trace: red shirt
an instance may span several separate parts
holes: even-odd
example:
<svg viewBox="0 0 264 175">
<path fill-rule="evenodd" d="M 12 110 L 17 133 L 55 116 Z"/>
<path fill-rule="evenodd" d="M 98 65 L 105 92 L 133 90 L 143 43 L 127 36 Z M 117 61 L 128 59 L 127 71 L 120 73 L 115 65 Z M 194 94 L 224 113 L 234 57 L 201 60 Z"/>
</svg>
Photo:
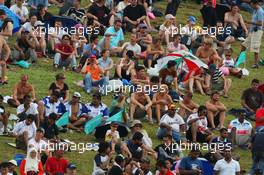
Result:
<svg viewBox="0 0 264 175">
<path fill-rule="evenodd" d="M 47 159 L 46 164 L 46 171 L 53 173 L 51 174 L 54 175 L 57 173 L 66 173 L 66 170 L 69 163 L 68 160 L 61 158 L 62 159 L 58 159 L 54 157 L 51 157 Z"/>
<path fill-rule="evenodd" d="M 169 170 L 168 170 L 165 175 L 175 175 Z M 159 173 L 159 175 L 164 175 L 161 173 Z"/>
<path fill-rule="evenodd" d="M 55 45 L 55 49 L 59 50 L 66 53 L 71 53 L 69 54 L 73 53 L 74 50 L 72 46 L 67 44 L 66 44 L 59 43 Z M 61 59 L 66 59 L 70 56 L 68 55 L 61 54 Z"/>
<path fill-rule="evenodd" d="M 264 108 L 259 108 L 256 112 L 256 127 L 260 126 L 264 126 L 264 121 L 262 122 L 257 122 L 257 119 L 264 118 Z"/>
</svg>

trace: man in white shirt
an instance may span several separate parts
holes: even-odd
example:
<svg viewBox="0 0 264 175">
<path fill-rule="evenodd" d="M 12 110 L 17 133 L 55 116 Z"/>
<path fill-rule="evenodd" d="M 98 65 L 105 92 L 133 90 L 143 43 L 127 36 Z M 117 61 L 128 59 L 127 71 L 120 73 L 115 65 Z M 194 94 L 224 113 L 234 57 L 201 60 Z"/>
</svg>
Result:
<svg viewBox="0 0 264 175">
<path fill-rule="evenodd" d="M 240 175 L 240 166 L 238 161 L 232 159 L 231 152 L 231 150 L 230 149 L 226 149 L 224 152 L 224 158 L 220 160 L 217 161 L 214 167 L 215 175 Z"/>
<path fill-rule="evenodd" d="M 241 111 L 238 111 L 238 118 L 233 120 L 230 122 L 228 130 L 231 135 L 233 145 L 237 145 L 243 147 L 247 147 L 251 139 L 253 129 L 251 124 L 249 121 L 245 120 L 246 112 L 243 108 Z"/>
<path fill-rule="evenodd" d="M 164 138 L 162 137 L 168 134 L 171 134 L 173 138 L 176 142 L 179 142 L 181 140 L 181 136 L 180 132 L 184 131 L 185 122 L 184 121 L 181 116 L 176 113 L 176 106 L 173 104 L 169 106 L 169 108 L 168 112 L 164 115 L 162 117 L 160 121 L 160 127 L 157 133 L 157 137 L 160 139 Z"/>
<path fill-rule="evenodd" d="M 130 38 L 130 42 L 125 42 L 122 47 L 123 53 L 123 57 L 125 57 L 126 51 L 131 50 L 134 52 L 134 56 L 139 59 L 141 56 L 140 57 L 141 52 L 141 48 L 137 43 L 137 38 L 136 34 L 133 33 L 129 36 L 131 36 Z"/>
<path fill-rule="evenodd" d="M 22 23 L 26 22 L 29 12 L 26 6 L 23 6 L 23 0 L 16 0 L 16 2 L 15 0 L 16 4 L 12 5 L 10 8 L 11 11 L 17 15 L 22 22 Z"/>
<path fill-rule="evenodd" d="M 186 136 L 188 140 L 195 142 L 203 143 L 208 142 L 212 139 L 212 133 L 209 129 L 208 127 L 208 123 L 206 118 L 207 112 L 207 108 L 204 106 L 200 106 L 197 113 L 193 114 L 190 115 L 187 120 L 188 127 L 187 132 L 187 136 Z"/>
<path fill-rule="evenodd" d="M 26 120 L 20 122 L 16 124 L 12 132 L 13 134 L 16 138 L 16 146 L 18 149 L 22 149 L 26 150 L 27 149 L 28 141 L 33 138 L 35 137 L 36 133 L 36 128 L 37 130 L 34 120 L 34 116 L 30 114 L 30 115 L 27 116 Z"/>
<path fill-rule="evenodd" d="M 32 100 L 31 96 L 27 95 L 25 96 L 24 97 L 24 104 L 20 104 L 17 108 L 17 114 L 20 119 L 20 121 L 23 121 L 25 119 L 27 115 L 31 114 L 35 116 L 36 118 L 38 114 L 37 106 L 38 108 L 37 104 L 32 102 Z"/>
</svg>

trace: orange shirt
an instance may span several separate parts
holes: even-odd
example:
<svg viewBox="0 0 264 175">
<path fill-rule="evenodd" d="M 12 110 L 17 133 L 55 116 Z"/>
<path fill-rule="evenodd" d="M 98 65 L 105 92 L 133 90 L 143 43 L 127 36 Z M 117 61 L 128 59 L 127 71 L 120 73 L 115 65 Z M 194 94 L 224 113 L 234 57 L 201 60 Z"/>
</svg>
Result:
<svg viewBox="0 0 264 175">
<path fill-rule="evenodd" d="M 97 81 L 101 79 L 100 74 L 101 76 L 101 70 L 99 66 L 97 65 L 93 66 L 89 65 L 87 65 L 86 69 L 86 73 L 90 73 L 91 76 L 93 81 Z"/>
</svg>

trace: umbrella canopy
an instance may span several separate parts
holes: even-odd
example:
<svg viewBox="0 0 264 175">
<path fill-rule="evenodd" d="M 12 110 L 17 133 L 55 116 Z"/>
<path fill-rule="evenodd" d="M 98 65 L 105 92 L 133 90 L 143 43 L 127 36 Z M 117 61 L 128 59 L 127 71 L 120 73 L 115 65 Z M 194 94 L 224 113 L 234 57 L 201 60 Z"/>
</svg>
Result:
<svg viewBox="0 0 264 175">
<path fill-rule="evenodd" d="M 182 51 L 175 52 L 171 53 L 164 57 L 158 60 L 156 66 L 155 64 L 155 68 L 150 68 L 147 72 L 151 75 L 158 75 L 160 70 L 165 67 L 166 67 L 168 62 L 172 60 L 173 62 L 174 60 L 177 64 L 177 69 L 181 66 L 178 66 L 184 63 L 187 67 L 189 72 L 196 69 L 202 67 L 207 69 L 209 67 L 197 57 L 192 54 L 193 53 L 187 52 L 182 50 Z"/>
<path fill-rule="evenodd" d="M 105 135 L 108 129 L 109 131 L 111 122 L 108 122 L 108 123 L 101 125 L 97 127 L 96 126 L 95 134 L 94 134 L 97 139 L 104 139 L 105 137 Z M 129 127 L 127 126 L 123 123 L 117 122 L 118 123 L 118 127 L 117 130 L 119 133 L 120 137 L 126 137 L 130 131 Z"/>
</svg>

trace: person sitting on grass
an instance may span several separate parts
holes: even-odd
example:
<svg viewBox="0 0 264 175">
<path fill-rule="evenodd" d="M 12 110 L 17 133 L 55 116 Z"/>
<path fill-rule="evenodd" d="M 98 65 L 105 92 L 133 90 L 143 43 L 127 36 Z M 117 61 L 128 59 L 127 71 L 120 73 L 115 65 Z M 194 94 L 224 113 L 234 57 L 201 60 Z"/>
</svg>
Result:
<svg viewBox="0 0 264 175">
<path fill-rule="evenodd" d="M 160 117 L 164 115 L 166 112 L 168 108 L 173 102 L 172 98 L 168 95 L 168 86 L 164 84 L 163 83 L 160 87 L 160 88 L 153 96 L 152 103 L 153 109 L 155 109 L 156 116 L 157 118 L 157 123 L 160 123 Z"/>
<path fill-rule="evenodd" d="M 113 67 L 114 66 L 113 61 L 109 56 L 110 56 L 110 51 L 108 50 L 102 50 L 101 54 L 102 56 L 102 57 L 98 59 L 98 65 L 102 68 L 104 72 L 104 76 L 109 79 L 110 75 L 110 72 Z"/>
<path fill-rule="evenodd" d="M 110 127 L 109 131 L 108 129 L 105 135 L 105 141 L 110 143 L 111 146 L 111 150 L 115 152 L 115 146 L 118 142 L 120 138 L 119 132 L 117 131 L 118 125 L 118 123 L 116 122 L 111 122 Z"/>
<path fill-rule="evenodd" d="M 62 40 L 61 43 L 56 44 L 55 47 L 55 51 L 56 53 L 54 57 L 54 66 L 56 70 L 59 67 L 63 67 L 68 68 L 70 65 L 73 70 L 76 70 L 77 62 L 76 64 L 76 59 L 74 55 L 74 49 L 70 43 L 71 37 L 67 34 L 62 36 Z"/>
<path fill-rule="evenodd" d="M 165 68 L 161 69 L 159 73 L 160 81 L 163 85 L 164 84 L 168 85 L 169 89 L 169 94 L 172 98 L 174 102 L 175 101 L 179 100 L 179 96 L 178 94 L 180 93 L 178 87 L 178 80 L 176 68 L 176 62 L 171 60 L 167 64 L 167 68 Z M 172 86 L 174 85 L 175 90 L 173 90 Z"/>
<path fill-rule="evenodd" d="M 98 153 L 95 155 L 94 160 L 94 165 L 92 173 L 92 175 L 105 174 L 108 170 L 110 161 L 113 157 L 113 155 L 111 151 L 111 148 L 109 143 L 104 141 L 105 142 L 100 142 L 99 145 Z"/>
<path fill-rule="evenodd" d="M 14 49 L 12 53 L 12 58 L 11 58 L 14 63 L 17 61 L 24 60 L 28 60 L 31 62 L 36 62 L 37 60 L 36 46 L 34 42 L 33 42 L 35 35 L 31 36 L 30 32 L 26 30 L 23 30 L 22 29 L 20 38 L 18 38 L 14 47 Z"/>
<path fill-rule="evenodd" d="M 68 128 L 76 130 L 79 132 L 83 131 L 82 130 L 82 125 L 75 125 L 80 123 L 79 120 L 83 120 L 80 118 L 86 118 L 88 110 L 85 104 L 81 103 L 80 100 L 81 96 L 80 93 L 76 92 L 75 91 L 72 97 L 72 100 L 65 105 L 66 107 L 66 111 L 70 112 L 69 113 L 70 124 L 69 122 L 68 127 Z"/>
<path fill-rule="evenodd" d="M 56 145 L 55 148 L 53 156 L 48 158 L 46 162 L 46 164 L 45 171 L 47 175 L 53 175 L 62 174 L 66 173 L 66 170 L 69 164 L 69 162 L 68 160 L 64 158 L 64 149 L 63 151 L 64 146 L 60 145 Z"/>
<path fill-rule="evenodd" d="M 57 74 L 56 74 L 55 78 L 55 82 L 51 83 L 49 87 L 49 95 L 50 95 L 55 92 L 58 92 L 59 94 L 59 99 L 64 103 L 68 102 L 69 98 L 69 87 L 67 83 L 64 81 L 66 81 L 66 77 L 63 73 L 59 73 Z"/>
<path fill-rule="evenodd" d="M 189 128 L 187 131 L 187 136 L 186 134 L 187 139 L 193 142 L 205 143 L 207 142 L 209 144 L 212 139 L 213 135 L 209 128 L 207 126 L 207 120 L 206 118 L 207 114 L 207 110 L 205 106 L 201 106 L 198 108 L 198 112 L 194 114 L 191 114 L 188 118 L 187 123 L 189 127 Z"/>
<path fill-rule="evenodd" d="M 122 48 L 121 47 L 124 40 L 124 36 L 123 31 L 121 27 L 122 27 L 122 21 L 118 19 L 119 20 L 115 20 L 114 25 L 106 29 L 104 36 L 99 42 L 99 46 L 100 45 L 102 49 L 106 49 L 110 51 L 112 54 L 116 53 L 121 52 Z"/>
<path fill-rule="evenodd" d="M 69 165 L 67 167 L 66 174 L 64 175 L 77 175 L 77 166 L 75 164 L 71 163 L 69 163 Z"/>
<path fill-rule="evenodd" d="M 25 74 L 21 76 L 20 82 L 17 83 L 14 87 L 13 93 L 12 96 L 13 99 L 8 100 L 8 104 L 9 104 L 14 107 L 18 107 L 19 105 L 24 103 L 24 97 L 27 95 L 31 95 L 33 102 L 36 98 L 36 96 L 34 88 L 28 81 L 29 80 L 29 76 Z"/>
<path fill-rule="evenodd" d="M 27 95 L 25 96 L 24 97 L 24 103 L 19 105 L 17 108 L 17 115 L 20 119 L 20 121 L 21 121 L 25 120 L 26 116 L 30 114 L 35 116 L 36 120 L 38 116 L 38 108 L 37 104 L 32 102 L 32 100 L 31 96 Z"/>
<path fill-rule="evenodd" d="M 0 63 L 1 70 L 0 77 L 0 85 L 3 84 L 7 84 L 6 74 L 7 68 L 6 69 L 7 64 L 8 63 L 6 63 L 10 55 L 10 51 L 11 53 L 9 46 L 6 41 L 5 41 L 3 37 L 0 37 L 0 45 L 1 53 L 5 53 L 4 56 L 1 56 Z"/>
<path fill-rule="evenodd" d="M 153 38 L 152 41 L 152 43 L 147 46 L 146 56 L 147 54 L 147 56 L 144 63 L 145 63 L 146 67 L 150 68 L 155 66 L 156 63 L 157 65 L 157 61 L 161 58 L 162 58 L 164 54 L 164 50 L 162 46 L 161 45 L 160 39 L 158 38 Z"/>
<path fill-rule="evenodd" d="M 182 118 L 186 121 L 187 118 L 192 114 L 196 113 L 199 106 L 199 105 L 194 102 L 193 103 L 192 97 L 193 99 L 193 94 L 192 94 L 189 92 L 187 92 L 184 96 L 182 101 L 179 102 L 179 108 L 180 106 L 178 113 Z"/>
<path fill-rule="evenodd" d="M 180 142 L 181 138 L 181 132 L 183 132 L 185 127 L 185 123 L 181 116 L 179 116 L 176 112 L 176 106 L 173 104 L 171 104 L 168 109 L 167 113 L 164 115 L 162 117 L 159 124 L 159 128 L 157 132 L 157 135 L 158 139 L 162 139 L 164 135 L 171 134 L 173 138 L 176 142 Z"/>
<path fill-rule="evenodd" d="M 132 84 L 136 86 L 138 85 L 145 86 L 149 85 L 150 81 L 150 79 L 148 75 L 145 71 L 145 67 L 143 66 L 138 66 L 136 69 L 135 75 L 134 73 L 132 76 Z"/>
<path fill-rule="evenodd" d="M 225 60 L 224 58 L 221 68 L 220 66 L 220 70 L 227 76 L 228 75 L 233 75 L 239 78 L 241 78 L 243 74 L 242 75 L 242 70 L 240 70 L 237 68 L 235 68 L 235 63 L 233 58 L 232 57 L 233 50 L 231 48 L 226 50 L 225 51 Z"/>
<path fill-rule="evenodd" d="M 39 114 L 38 121 L 39 119 L 38 125 L 44 122 L 45 118 L 46 118 L 52 113 L 56 113 L 57 117 L 57 119 L 66 112 L 66 110 L 65 106 L 59 99 L 59 92 L 56 91 L 52 93 L 51 96 L 48 96 L 44 98 L 38 104 L 38 110 Z"/>
<path fill-rule="evenodd" d="M 145 116 L 147 113 L 148 121 L 151 125 L 153 123 L 152 116 L 152 108 L 151 110 L 152 103 L 150 98 L 146 93 L 144 87 L 143 87 L 140 85 L 137 87 L 141 87 L 140 91 L 137 91 L 131 94 L 130 112 L 130 119 L 133 120 L 134 120 L 134 116 Z"/>
<path fill-rule="evenodd" d="M 32 115 L 28 115 L 26 119 L 26 120 L 20 122 L 15 125 L 13 130 L 12 132 L 13 134 L 16 138 L 16 146 L 19 150 L 20 149 L 26 150 L 28 145 L 28 141 L 33 138 L 34 138 L 36 134 L 36 130 L 37 128 L 34 121 L 35 119 L 36 118 Z"/>
<path fill-rule="evenodd" d="M 241 99 L 241 103 L 242 107 L 246 110 L 246 117 L 250 117 L 254 115 L 255 115 L 256 111 L 264 102 L 264 96 L 262 92 L 258 90 L 258 85 L 259 87 L 260 81 L 257 79 L 253 79 L 251 82 L 251 87 L 243 91 L 243 93 Z M 253 118 L 255 118 L 254 116 Z"/>
<path fill-rule="evenodd" d="M 208 81 L 204 84 L 210 84 L 210 88 L 209 89 L 212 91 L 216 91 L 220 92 L 221 96 L 222 94 L 224 98 L 228 98 L 228 95 L 231 85 L 232 82 L 231 79 L 225 77 L 225 76 L 221 70 L 217 68 L 218 67 L 214 64 L 211 64 L 209 67 L 209 74 L 206 75 L 206 80 L 204 81 Z M 208 89 L 207 87 L 206 92 L 209 93 Z M 210 81 L 210 83 L 207 82 Z"/>
<path fill-rule="evenodd" d="M 131 79 L 131 75 L 134 74 L 135 74 L 135 62 L 133 60 L 134 54 L 132 50 L 128 50 L 126 53 L 124 58 L 119 59 L 116 65 L 115 77 L 122 79 L 125 79 L 128 83 Z"/>
<path fill-rule="evenodd" d="M 209 126 L 213 129 L 220 129 L 224 127 L 224 121 L 226 116 L 225 111 L 226 113 L 226 108 L 224 104 L 220 102 L 220 95 L 218 91 L 214 91 L 211 95 L 210 100 L 208 100 L 205 104 L 205 105 L 207 109 L 207 117 L 209 122 Z"/>
<path fill-rule="evenodd" d="M 232 140 L 232 144 L 235 145 L 236 145 L 242 148 L 247 148 L 247 147 L 250 142 L 251 137 L 252 139 L 253 133 L 253 128 L 250 122 L 244 119 L 246 114 L 245 110 L 240 110 L 242 111 L 238 111 L 237 115 L 237 119 L 232 120 L 229 125 L 229 130 Z"/>
<path fill-rule="evenodd" d="M 126 52 L 129 50 L 133 51 L 134 55 L 134 56 L 136 59 L 140 59 L 141 57 L 141 48 L 139 44 L 137 42 L 137 35 L 135 33 L 131 33 L 130 36 L 130 42 L 125 42 L 122 47 L 123 53 L 123 57 L 125 57 Z"/>
<path fill-rule="evenodd" d="M 156 167 L 157 165 L 158 175 L 174 175 L 174 173 L 169 169 L 168 168 L 166 164 L 165 160 L 160 160 L 158 161 Z"/>
<path fill-rule="evenodd" d="M 57 119 L 57 115 L 56 113 L 52 113 L 48 116 L 47 120 L 44 121 L 40 126 L 40 127 L 44 129 L 45 133 L 44 131 L 44 138 L 50 141 L 51 142 L 57 142 L 59 133 L 59 130 L 56 124 L 55 123 Z"/>
<path fill-rule="evenodd" d="M 195 146 L 193 146 L 188 155 L 189 156 L 187 156 L 183 158 L 182 159 L 179 166 L 179 172 L 181 175 L 185 175 L 192 174 L 199 175 L 203 174 L 203 166 L 202 161 L 198 159 L 198 158 L 200 154 L 200 150 Z"/>
<path fill-rule="evenodd" d="M 99 88 L 102 94 L 107 93 L 105 92 L 108 82 L 107 78 L 104 75 L 104 71 L 97 63 L 96 57 L 92 56 L 91 58 L 86 60 L 85 66 L 83 70 L 82 71 L 84 78 L 83 83 L 84 81 L 84 88 L 85 92 L 89 93 L 91 92 L 93 88 Z M 89 65 L 87 65 L 88 63 L 89 61 Z"/>
<path fill-rule="evenodd" d="M 174 37 L 174 41 L 173 42 L 169 42 L 167 45 L 167 49 L 169 53 L 176 52 L 184 50 L 184 51 L 188 51 L 188 48 L 183 44 L 181 44 L 181 36 L 180 34 L 176 34 Z"/>
<path fill-rule="evenodd" d="M 5 133 L 7 133 L 7 128 L 9 113 L 5 111 L 5 108 L 3 102 L 4 99 L 2 95 L 0 95 L 0 123 L 1 129 L 0 127 L 0 132 Z"/>
</svg>

